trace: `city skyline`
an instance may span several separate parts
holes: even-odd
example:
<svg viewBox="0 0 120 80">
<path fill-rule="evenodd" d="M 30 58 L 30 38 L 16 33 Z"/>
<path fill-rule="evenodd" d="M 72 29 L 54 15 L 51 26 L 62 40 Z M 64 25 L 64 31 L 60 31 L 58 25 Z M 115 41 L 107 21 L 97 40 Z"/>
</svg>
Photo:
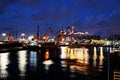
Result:
<svg viewBox="0 0 120 80">
<path fill-rule="evenodd" d="M 15 31 L 17 28 L 20 34 L 21 33 L 23 32 L 27 34 L 36 34 L 37 28 L 38 25 L 40 28 L 40 34 L 43 34 L 48 31 L 48 30 L 50 26 L 55 34 L 56 34 L 57 31 L 66 29 L 69 26 L 73 26 L 75 27 L 75 31 L 88 32 L 90 33 L 88 34 L 94 34 L 104 36 L 112 34 L 119 34 L 120 32 L 120 4 L 119 6 L 120 1 L 118 0 L 89 0 L 91 1 L 87 0 L 53 0 L 1 0 L 0 3 L 0 32 L 1 34 L 5 32 L 7 32 L 7 33 Z"/>
</svg>

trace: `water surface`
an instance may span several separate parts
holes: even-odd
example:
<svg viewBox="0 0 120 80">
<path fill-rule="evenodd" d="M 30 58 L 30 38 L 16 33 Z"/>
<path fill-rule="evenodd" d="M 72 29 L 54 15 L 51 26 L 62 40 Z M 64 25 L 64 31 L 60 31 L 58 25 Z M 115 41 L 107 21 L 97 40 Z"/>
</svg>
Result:
<svg viewBox="0 0 120 80">
<path fill-rule="evenodd" d="M 78 48 L 60 47 L 60 50 L 52 49 L 48 49 L 35 51 L 23 50 L 10 52 L 0 53 L 0 77 L 1 79 L 10 80 L 108 80 L 108 71 L 109 73 L 108 66 L 108 56 L 110 52 L 110 48 L 106 47 L 92 47 L 88 48 L 84 47 Z"/>
</svg>

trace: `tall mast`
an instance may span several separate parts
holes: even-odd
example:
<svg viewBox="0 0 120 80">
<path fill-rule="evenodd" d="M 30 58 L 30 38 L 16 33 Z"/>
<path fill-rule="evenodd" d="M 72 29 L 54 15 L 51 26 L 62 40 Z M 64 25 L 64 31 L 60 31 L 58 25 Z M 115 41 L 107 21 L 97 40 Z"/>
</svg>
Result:
<svg viewBox="0 0 120 80">
<path fill-rule="evenodd" d="M 15 31 L 16 37 L 16 41 L 17 39 L 18 31 L 17 30 L 17 26 Z"/>
<path fill-rule="evenodd" d="M 39 40 L 40 39 L 39 36 L 39 26 L 37 26 L 37 32 L 36 39 Z"/>
</svg>

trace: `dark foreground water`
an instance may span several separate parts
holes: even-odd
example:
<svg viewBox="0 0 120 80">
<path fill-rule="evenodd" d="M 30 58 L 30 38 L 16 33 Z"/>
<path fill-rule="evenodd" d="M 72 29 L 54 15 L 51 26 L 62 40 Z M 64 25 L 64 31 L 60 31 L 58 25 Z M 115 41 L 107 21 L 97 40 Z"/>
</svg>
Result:
<svg viewBox="0 0 120 80">
<path fill-rule="evenodd" d="M 10 52 L 0 53 L 0 79 L 7 80 L 108 80 L 109 74 L 108 75 L 109 69 L 108 65 L 109 61 L 109 57 L 108 56 L 110 52 L 110 48 L 104 47 L 106 48 L 100 47 L 93 47 L 87 48 L 83 47 L 79 48 L 75 48 L 61 47 L 60 50 L 52 49 L 47 49 L 35 51 L 23 50 Z"/>
</svg>

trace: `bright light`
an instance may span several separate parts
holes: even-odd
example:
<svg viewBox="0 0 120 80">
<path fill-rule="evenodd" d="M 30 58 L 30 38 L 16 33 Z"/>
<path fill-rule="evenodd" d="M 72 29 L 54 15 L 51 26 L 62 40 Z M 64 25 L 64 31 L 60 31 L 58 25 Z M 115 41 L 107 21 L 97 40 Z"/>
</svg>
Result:
<svg viewBox="0 0 120 80">
<path fill-rule="evenodd" d="M 69 45 L 69 43 L 67 42 L 64 44 Z"/>
<path fill-rule="evenodd" d="M 53 37 L 51 40 L 52 41 L 54 41 Z"/>
<path fill-rule="evenodd" d="M 48 70 L 49 70 L 49 66 L 54 63 L 52 60 L 46 60 L 42 63 L 45 65 L 45 69 Z"/>
<path fill-rule="evenodd" d="M 21 36 L 25 36 L 25 34 L 23 33 L 21 33 Z"/>
<path fill-rule="evenodd" d="M 85 32 L 85 34 L 90 34 L 87 32 Z"/>
<path fill-rule="evenodd" d="M 0 76 L 0 77 L 4 77 L 3 78 L 8 76 L 8 71 L 7 70 L 8 66 L 6 65 L 10 64 L 8 59 L 9 57 L 9 53 L 7 52 L 5 53 L 1 53 L 0 56 L 0 74 L 3 74 L 1 75 Z"/>
<path fill-rule="evenodd" d="M 2 33 L 3 38 L 5 35 L 6 37 L 6 33 Z"/>
<path fill-rule="evenodd" d="M 28 40 L 31 40 L 35 37 L 32 35 L 28 37 Z"/>
<path fill-rule="evenodd" d="M 24 37 L 22 40 L 23 41 L 25 41 Z"/>
<path fill-rule="evenodd" d="M 26 63 L 27 59 L 27 51 L 25 50 L 21 50 L 23 51 L 18 51 L 18 62 L 19 62 L 18 66 L 20 71 L 20 75 L 23 76 L 25 75 L 26 69 L 25 70 L 26 66 L 27 62 Z"/>
<path fill-rule="evenodd" d="M 73 29 L 74 29 L 73 25 L 72 28 Z"/>
</svg>

